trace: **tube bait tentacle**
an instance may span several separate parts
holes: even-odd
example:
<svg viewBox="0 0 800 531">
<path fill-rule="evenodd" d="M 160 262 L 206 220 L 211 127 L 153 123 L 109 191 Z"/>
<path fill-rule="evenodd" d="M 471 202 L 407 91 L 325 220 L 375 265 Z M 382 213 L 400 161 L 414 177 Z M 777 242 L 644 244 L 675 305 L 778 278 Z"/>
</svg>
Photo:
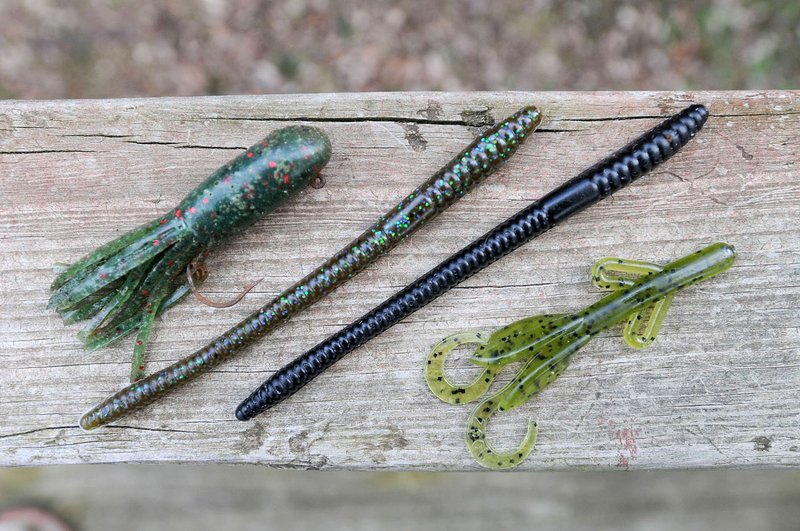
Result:
<svg viewBox="0 0 800 531">
<path fill-rule="evenodd" d="M 92 268 L 112 256 L 119 251 L 127 247 L 133 242 L 148 234 L 161 224 L 161 220 L 159 219 L 147 223 L 112 241 L 100 247 L 84 257 L 61 272 L 53 282 L 51 286 L 51 290 L 58 290 L 68 281 L 73 280 L 81 274 L 91 272 Z M 56 301 L 51 296 L 50 305 L 51 307 L 55 305 Z"/>
<path fill-rule="evenodd" d="M 135 382 L 144 376 L 146 353 L 146 346 L 150 337 L 154 321 L 164 301 L 177 289 L 174 285 L 176 280 L 182 276 L 182 264 L 191 261 L 200 251 L 199 246 L 190 244 L 185 246 L 177 246 L 166 253 L 144 280 L 142 290 L 149 293 L 147 299 L 142 301 L 144 312 L 139 315 L 140 322 L 136 338 L 131 366 L 130 382 Z"/>
<path fill-rule="evenodd" d="M 278 130 L 215 172 L 190 193 L 171 211 L 98 248 L 59 274 L 53 284 L 49 307 L 61 313 L 67 323 L 90 319 L 79 335 L 88 351 L 109 344 L 138 328 L 140 332 L 135 351 L 134 367 L 143 366 L 144 351 L 155 316 L 186 294 L 180 274 L 199 253 L 247 227 L 310 184 L 329 160 L 331 149 L 330 141 L 320 129 L 306 126 L 293 126 Z M 141 376 L 137 369 L 133 375 Z"/>
<path fill-rule="evenodd" d="M 99 308 L 95 310 L 93 305 L 86 305 L 87 312 L 81 312 L 80 309 L 75 310 L 75 321 L 89 319 L 89 321 L 78 334 L 79 339 L 84 340 L 94 334 L 108 318 L 111 314 L 124 307 L 133 295 L 150 268 L 150 261 L 130 271 L 121 287 L 115 290 L 110 290 L 108 299 L 105 297 L 99 300 Z M 66 313 L 65 316 L 65 321 L 67 321 Z"/>
<path fill-rule="evenodd" d="M 662 267 L 652 263 L 614 258 L 606 258 L 597 262 L 592 270 L 592 280 L 604 289 L 612 289 L 611 293 L 582 311 L 558 320 L 560 328 L 572 330 L 569 334 L 562 334 L 546 342 L 552 349 L 542 350 L 542 338 L 553 333 L 540 316 L 523 319 L 501 329 L 490 337 L 481 348 L 501 352 L 507 340 L 507 330 L 515 330 L 529 345 L 538 345 L 522 358 L 518 353 L 527 350 L 523 348 L 500 355 L 485 357 L 477 350 L 470 361 L 487 370 L 495 368 L 495 374 L 511 361 L 522 359 L 527 361 L 510 382 L 474 410 L 467 422 L 466 443 L 471 454 L 483 466 L 496 469 L 512 468 L 520 464 L 532 449 L 536 438 L 531 439 L 532 422 L 529 427 L 528 435 L 515 453 L 497 453 L 486 440 L 486 428 L 490 416 L 498 412 L 508 411 L 522 405 L 557 379 L 567 367 L 573 354 L 589 343 L 596 334 L 626 320 L 625 335 L 626 343 L 638 349 L 651 345 L 672 299 L 678 291 L 723 272 L 732 266 L 736 255 L 733 247 L 724 243 L 716 243 Z"/>
<path fill-rule="evenodd" d="M 89 296 L 104 287 L 121 278 L 134 269 L 158 256 L 170 248 L 178 238 L 182 238 L 188 235 L 185 226 L 179 221 L 166 219 L 164 224 L 159 224 L 145 234 L 130 241 L 124 248 L 113 255 L 105 258 L 99 265 L 80 270 L 71 278 L 63 283 L 51 297 L 48 308 L 61 312 L 73 309 L 76 305 Z M 128 236 L 121 236 L 120 240 L 127 241 Z"/>
<path fill-rule="evenodd" d="M 601 161 L 538 200 L 446 260 L 354 323 L 322 342 L 275 373 L 237 407 L 236 416 L 241 420 L 248 420 L 292 395 L 339 359 L 490 264 L 576 213 L 590 206 L 629 184 L 672 156 L 701 129 L 709 113 L 702 105 L 692 105 L 649 131 L 609 157 Z"/>
<path fill-rule="evenodd" d="M 133 385 L 122 389 L 93 408 L 81 418 L 81 428 L 91 429 L 112 421 L 152 401 L 209 370 L 323 297 L 390 250 L 425 223 L 431 220 L 503 165 L 507 160 L 541 123 L 541 114 L 534 106 L 524 108 L 488 130 L 375 223 L 356 239 L 312 272 L 235 326 L 199 350 L 164 369 L 150 375 Z"/>
</svg>

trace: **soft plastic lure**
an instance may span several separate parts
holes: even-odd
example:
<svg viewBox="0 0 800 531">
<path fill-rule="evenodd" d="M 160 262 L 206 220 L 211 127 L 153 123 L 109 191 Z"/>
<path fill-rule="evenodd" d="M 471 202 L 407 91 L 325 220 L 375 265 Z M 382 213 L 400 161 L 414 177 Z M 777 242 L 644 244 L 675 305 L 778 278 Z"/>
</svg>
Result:
<svg viewBox="0 0 800 531">
<path fill-rule="evenodd" d="M 155 317 L 173 305 L 189 291 L 186 275 L 187 266 L 215 244 L 244 229 L 315 180 L 330 158 L 332 144 L 320 129 L 304 126 L 292 126 L 273 132 L 265 139 L 219 169 L 185 197 L 174 209 L 93 251 L 60 274 L 52 284 L 53 293 L 48 306 L 62 315 L 66 323 L 89 320 L 79 335 L 86 349 L 91 351 L 116 341 L 138 329 L 131 373 L 131 382 L 143 377 L 145 353 Z"/>
<path fill-rule="evenodd" d="M 290 396 L 348 353 L 389 328 L 475 273 L 574 214 L 612 194 L 643 175 L 673 155 L 701 129 L 709 113 L 702 105 L 693 105 L 665 121 L 617 152 L 568 181 L 527 207 L 443 262 L 354 323 L 322 342 L 275 373 L 249 396 L 236 410 L 236 417 L 246 421 Z"/>
<path fill-rule="evenodd" d="M 486 393 L 497 374 L 507 364 L 522 360 L 524 365 L 514 378 L 499 391 L 477 405 L 467 422 L 466 443 L 471 454 L 481 465 L 494 469 L 507 469 L 517 467 L 532 451 L 536 441 L 538 426 L 534 420 L 529 423 L 528 430 L 520 446 L 512 452 L 498 452 L 486 441 L 486 430 L 491 416 L 496 412 L 508 411 L 523 404 L 550 384 L 565 370 L 573 354 L 586 344 L 597 334 L 621 322 L 626 321 L 623 335 L 627 344 L 635 348 L 647 348 L 655 340 L 664 318 L 677 291 L 726 271 L 734 263 L 735 253 L 733 246 L 723 243 L 716 243 L 662 267 L 652 263 L 608 257 L 597 262 L 592 269 L 592 280 L 597 287 L 613 292 L 579 313 L 560 315 L 536 315 L 510 324 L 489 335 L 477 333 L 459 333 L 444 339 L 435 346 L 427 360 L 425 378 L 432 393 L 445 402 L 453 404 L 472 402 Z M 466 344 L 478 344 L 471 361 L 484 370 L 468 385 L 455 385 L 446 377 L 444 367 L 447 356 L 454 348 Z"/>
<path fill-rule="evenodd" d="M 390 250 L 425 223 L 431 220 L 491 174 L 506 161 L 540 124 L 542 114 L 533 106 L 524 108 L 491 128 L 399 203 L 355 240 L 301 280 L 222 335 L 194 353 L 118 392 L 93 408 L 82 417 L 80 424 L 84 429 L 91 429 L 112 421 L 145 404 L 150 402 L 200 375 L 266 334 L 295 314 L 310 306 Z"/>
</svg>

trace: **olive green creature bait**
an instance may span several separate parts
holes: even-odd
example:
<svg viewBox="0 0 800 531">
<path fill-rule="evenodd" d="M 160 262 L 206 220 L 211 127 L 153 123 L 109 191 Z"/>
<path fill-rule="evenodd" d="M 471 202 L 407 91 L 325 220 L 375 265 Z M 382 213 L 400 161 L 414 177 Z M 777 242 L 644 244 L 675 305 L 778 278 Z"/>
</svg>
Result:
<svg viewBox="0 0 800 531">
<path fill-rule="evenodd" d="M 357 238 L 302 279 L 223 334 L 192 354 L 118 392 L 94 407 L 81 418 L 80 424 L 83 429 L 91 429 L 108 423 L 162 396 L 199 376 L 252 343 L 332 291 L 401 242 L 406 237 L 442 212 L 504 164 L 507 160 L 541 123 L 541 113 L 533 106 L 522 109 L 482 134 L 446 165 L 413 191 Z"/>
<path fill-rule="evenodd" d="M 209 248 L 251 225 L 267 213 L 314 181 L 330 158 L 331 143 L 323 131 L 309 126 L 291 126 L 273 132 L 265 139 L 219 169 L 186 196 L 174 209 L 93 251 L 58 275 L 51 287 L 53 291 L 48 307 L 60 313 L 66 323 L 89 320 L 79 335 L 86 349 L 91 351 L 112 343 L 138 329 L 131 373 L 131 382 L 143 377 L 145 353 L 155 317 L 173 305 L 191 289 L 186 273 L 190 264 L 202 259 Z"/>
<path fill-rule="evenodd" d="M 478 404 L 467 421 L 466 444 L 471 454 L 483 466 L 494 469 L 509 469 L 518 466 L 532 451 L 536 441 L 538 427 L 535 421 L 530 422 L 522 444 L 513 452 L 498 452 L 486 441 L 486 430 L 491 416 L 498 411 L 508 411 L 523 404 L 554 381 L 568 366 L 571 356 L 599 333 L 621 322 L 626 322 L 623 334 L 626 344 L 638 349 L 650 346 L 656 337 L 673 298 L 677 291 L 726 271 L 733 263 L 736 255 L 733 246 L 725 243 L 717 243 L 662 267 L 648 262 L 608 258 L 597 261 L 592 270 L 592 279 L 596 287 L 613 292 L 577 314 L 539 315 L 513 322 L 489 335 L 478 333 L 459 333 L 444 339 L 433 348 L 425 367 L 425 379 L 433 394 L 443 401 L 453 404 L 472 402 L 486 393 L 497 374 L 507 364 L 520 360 L 525 364 L 514 378 L 499 391 Z M 445 360 L 452 349 L 465 344 L 478 344 L 470 361 L 484 370 L 468 385 L 455 385 L 445 375 Z"/>
</svg>

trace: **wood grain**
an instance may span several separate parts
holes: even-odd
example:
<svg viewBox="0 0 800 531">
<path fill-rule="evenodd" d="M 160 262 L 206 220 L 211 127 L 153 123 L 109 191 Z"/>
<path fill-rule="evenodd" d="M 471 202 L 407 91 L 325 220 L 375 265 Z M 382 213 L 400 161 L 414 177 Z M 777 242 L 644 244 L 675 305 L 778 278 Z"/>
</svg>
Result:
<svg viewBox="0 0 800 531">
<path fill-rule="evenodd" d="M 601 296 L 589 283 L 589 267 L 600 256 L 619 256 L 664 262 L 719 240 L 736 245 L 740 259 L 731 271 L 678 296 L 654 346 L 641 352 L 626 348 L 617 329 L 599 336 L 575 358 L 568 371 L 540 397 L 495 421 L 489 435 L 499 449 L 515 447 L 530 416 L 541 423 L 538 447 L 521 469 L 756 467 L 800 466 L 800 228 L 800 92 L 767 92 L 627 93 L 434 93 L 346 94 L 0 103 L 0 362 L 0 465 L 174 461 L 248 463 L 307 468 L 453 470 L 479 469 L 466 451 L 462 433 L 470 406 L 450 406 L 437 401 L 425 387 L 421 367 L 429 348 L 443 336 L 464 329 L 488 330 L 528 315 L 583 307 Z M 67 326 L 45 309 L 54 263 L 68 261 L 170 208 L 203 177 L 273 129 L 293 122 L 316 123 L 330 134 L 334 148 L 324 188 L 307 191 L 213 254 L 204 291 L 224 299 L 258 276 L 265 280 L 236 307 L 221 311 L 185 301 L 158 321 L 148 368 L 159 368 L 198 348 L 322 262 L 461 149 L 482 129 L 527 104 L 540 105 L 546 122 L 505 167 L 443 215 L 349 283 L 241 355 L 165 399 L 107 429 L 84 433 L 76 426 L 80 413 L 126 383 L 133 340 L 92 354 L 84 354 L 75 335 L 79 326 Z M 690 102 L 706 103 L 712 115 L 699 137 L 656 172 L 513 253 L 353 353 L 284 404 L 246 425 L 233 418 L 234 406 L 272 372 L 360 315 L 502 220 Z M 471 370 L 461 358 L 452 370 L 466 379 Z"/>
</svg>

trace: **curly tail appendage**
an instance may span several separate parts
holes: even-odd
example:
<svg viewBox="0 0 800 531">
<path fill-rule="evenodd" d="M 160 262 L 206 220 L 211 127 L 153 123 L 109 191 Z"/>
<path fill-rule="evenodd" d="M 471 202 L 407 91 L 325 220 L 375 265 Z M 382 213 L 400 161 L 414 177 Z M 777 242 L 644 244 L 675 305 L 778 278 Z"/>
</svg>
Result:
<svg viewBox="0 0 800 531">
<path fill-rule="evenodd" d="M 521 464 L 533 450 L 537 439 L 538 423 L 533 420 L 529 421 L 527 432 L 523 440 L 515 451 L 505 453 L 496 451 L 486 440 L 486 431 L 490 417 L 497 412 L 507 412 L 526 403 L 532 396 L 540 392 L 558 378 L 569 364 L 569 357 L 589 340 L 588 338 L 574 342 L 551 358 L 542 359 L 536 356 L 532 357 L 517 373 L 514 378 L 494 395 L 481 403 L 476 407 L 467 421 L 466 442 L 469 451 L 479 464 L 490 469 L 501 470 L 514 468 Z"/>
<path fill-rule="evenodd" d="M 461 385 L 453 383 L 445 374 L 445 363 L 448 356 L 454 349 L 464 345 L 477 345 L 478 349 L 486 349 L 491 345 L 495 334 L 491 336 L 477 332 L 463 332 L 446 337 L 434 346 L 425 365 L 425 379 L 432 393 L 441 400 L 450 404 L 470 403 L 484 395 L 489 389 L 502 366 L 485 366 L 471 383 Z M 488 442 L 486 432 L 490 417 L 501 408 L 499 403 L 508 387 L 504 387 L 503 391 L 483 401 L 474 409 L 467 422 L 466 431 L 466 443 L 469 451 L 478 463 L 490 469 L 501 470 L 517 467 L 534 449 L 539 427 L 535 421 L 529 422 L 528 430 L 522 442 L 515 451 L 501 452 L 497 450 Z"/>
<path fill-rule="evenodd" d="M 524 319 L 502 328 L 490 335 L 473 332 L 458 333 L 445 338 L 434 346 L 425 365 L 425 379 L 434 396 L 447 403 L 456 404 L 473 402 L 485 394 L 489 389 L 498 373 L 508 364 L 509 360 L 499 360 L 481 367 L 482 371 L 471 383 L 462 385 L 452 383 L 445 373 L 445 363 L 449 354 L 458 346 L 473 344 L 478 346 L 472 357 L 473 364 L 477 353 L 513 351 L 517 341 L 530 340 L 531 335 L 548 328 L 547 322 L 557 320 L 560 316 L 547 315 Z M 533 354 L 514 379 L 491 397 L 482 401 L 474 410 L 467 421 L 466 441 L 469 451 L 482 466 L 493 469 L 502 470 L 516 467 L 529 455 L 535 446 L 538 430 L 537 421 L 530 421 L 526 435 L 517 449 L 511 452 L 499 452 L 487 442 L 486 431 L 490 417 L 498 411 L 507 411 L 521 404 L 530 397 L 526 394 L 522 400 L 512 400 L 523 388 L 528 389 L 533 379 L 536 392 L 547 385 L 561 373 L 565 364 L 555 363 L 541 355 Z"/>
<path fill-rule="evenodd" d="M 500 409 L 498 400 L 502 392 L 478 404 L 468 419 L 466 431 L 466 443 L 469 451 L 476 461 L 483 466 L 491 469 L 500 470 L 514 468 L 524 461 L 534 449 L 538 434 L 538 425 L 536 421 L 529 421 L 527 432 L 522 442 L 515 451 L 507 452 L 500 452 L 493 448 L 486 439 L 486 430 L 491 416 Z"/>
<path fill-rule="evenodd" d="M 453 383 L 447 376 L 445 372 L 445 363 L 448 356 L 455 348 L 464 345 L 474 344 L 482 346 L 487 344 L 488 339 L 487 335 L 476 332 L 463 332 L 446 337 L 434 346 L 428 358 L 425 368 L 425 378 L 431 392 L 442 401 L 452 404 L 468 403 L 475 400 L 487 392 L 496 374 L 496 369 L 486 366 L 475 378 L 471 383 L 463 385 Z"/>
</svg>

